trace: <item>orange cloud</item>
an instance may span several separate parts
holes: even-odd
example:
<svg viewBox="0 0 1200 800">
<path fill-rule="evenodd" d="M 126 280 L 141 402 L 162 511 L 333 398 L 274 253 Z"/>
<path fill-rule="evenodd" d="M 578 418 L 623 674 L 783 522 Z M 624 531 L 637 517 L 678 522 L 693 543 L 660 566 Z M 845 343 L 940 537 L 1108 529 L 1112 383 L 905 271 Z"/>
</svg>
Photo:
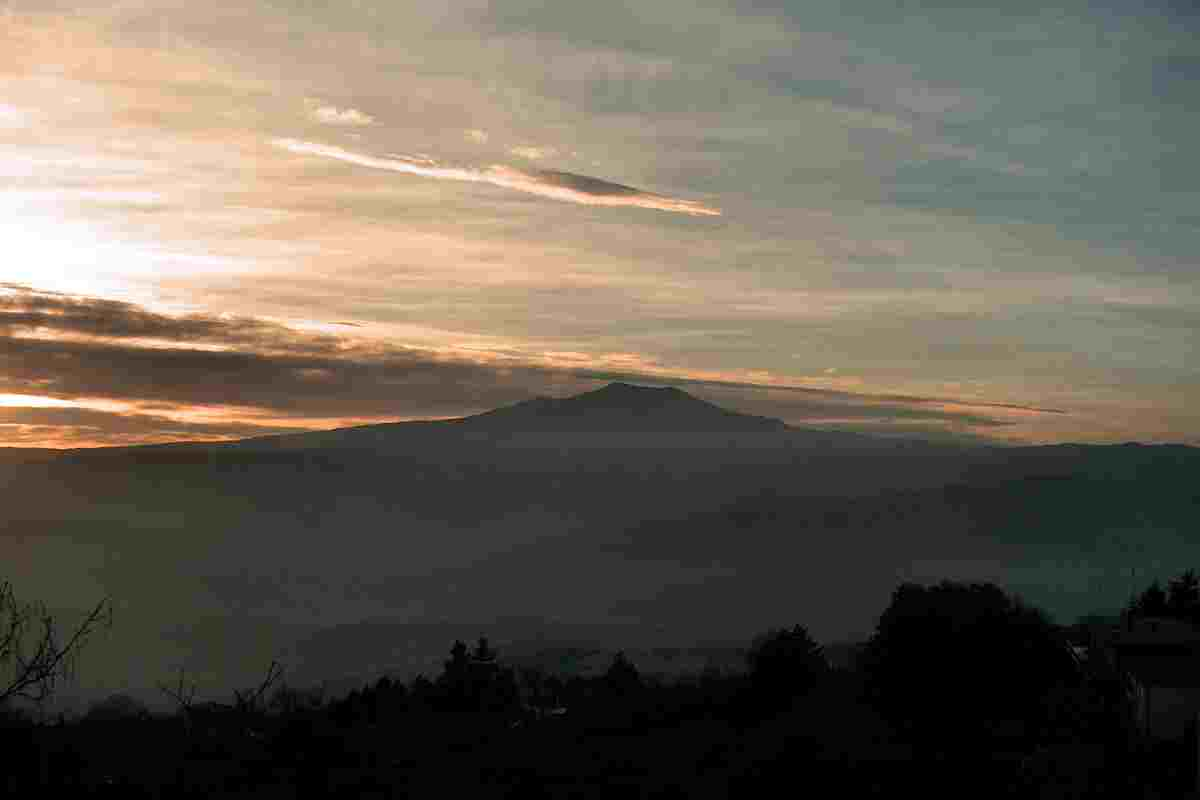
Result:
<svg viewBox="0 0 1200 800">
<path fill-rule="evenodd" d="M 978 400 L 900 395 L 873 395 L 837 388 L 828 377 L 810 382 L 766 372 L 680 369 L 638 353 L 524 352 L 485 348 L 422 349 L 319 331 L 304 331 L 263 319 L 214 314 L 165 315 L 130 303 L 38 291 L 12 284 L 0 285 L 0 444 L 63 446 L 146 443 L 190 439 L 218 440 L 395 420 L 463 416 L 539 395 L 572 394 L 612 380 L 646 381 L 682 387 L 737 409 L 778 417 L 797 424 L 885 424 L 892 430 L 919 424 L 987 432 L 1062 411 Z"/>
</svg>

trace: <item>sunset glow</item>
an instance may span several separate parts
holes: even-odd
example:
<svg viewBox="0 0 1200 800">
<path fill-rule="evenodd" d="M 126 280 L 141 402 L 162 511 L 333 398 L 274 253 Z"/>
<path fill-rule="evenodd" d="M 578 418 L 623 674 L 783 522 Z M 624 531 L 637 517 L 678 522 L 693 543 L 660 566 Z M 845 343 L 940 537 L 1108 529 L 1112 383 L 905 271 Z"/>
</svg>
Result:
<svg viewBox="0 0 1200 800">
<path fill-rule="evenodd" d="M 139 4 L 89 3 L 69 15 L 18 3 L 0 19 L 0 285 L 0 330 L 9 352 L 0 364 L 0 390 L 14 430 L 22 408 L 87 408 L 113 418 L 111 436 L 37 423 L 2 444 L 160 440 L 119 423 L 132 409 L 94 404 L 157 402 L 163 383 L 122 369 L 172 371 L 169 419 L 205 420 L 195 435 L 228 438 L 252 426 L 318 428 L 352 420 L 432 418 L 484 410 L 490 403 L 584 389 L 609 374 L 691 386 L 735 408 L 768 409 L 797 424 L 909 431 L 914 424 L 995 441 L 1196 441 L 1200 296 L 1194 267 L 1196 232 L 1183 211 L 1196 205 L 1172 137 L 1187 137 L 1188 117 L 1147 139 L 1122 88 L 1160 75 L 1150 44 L 1181 35 L 1177 26 L 1142 27 L 1127 47 L 1147 47 L 1146 68 L 1093 45 L 1081 26 L 1056 21 L 1019 67 L 969 71 L 932 42 L 939 34 L 914 18 L 883 32 L 827 9 L 806 18 L 781 9 L 750 14 L 719 4 L 700 13 L 721 43 L 674 38 L 671 5 L 624 20 L 647 37 L 634 49 L 609 22 L 567 14 L 526 31 L 489 5 L 432 20 L 414 7 L 359 4 L 334 25 L 325 11 L 287 2 L 201 10 L 155 0 Z M 308 382 L 285 420 L 249 372 L 224 375 L 225 401 L 190 385 L 150 352 L 240 356 Z M 480 387 L 452 403 L 386 372 L 415 357 L 434 374 L 470 369 Z M 1066 97 L 1086 99 L 1107 125 L 1046 115 Z M 1136 104 L 1170 115 L 1175 82 L 1167 79 Z M 292 365 L 318 355 L 359 371 L 352 387 L 333 364 Z M 195 321 L 224 314 L 241 321 L 220 333 Z M 1056 64 L 1069 50 L 1087 65 L 1061 74 Z M 979 36 L 1009 37 L 981 16 Z M 74 311 L 46 309 L 59 296 L 73 299 Z M 825 391 L 819 413 L 802 394 Z M 1028 77 L 1060 73 L 1057 85 Z M 1127 29 L 1116 15 L 1096 23 Z"/>
<path fill-rule="evenodd" d="M 0 3 L 0 747 L 0 783 L 12 797 L 98 794 L 127 797 L 758 797 L 797 775 L 846 795 L 1196 797 L 1200 658 L 1200 9 L 1196 2 L 857 0 L 9 0 Z"/>
</svg>

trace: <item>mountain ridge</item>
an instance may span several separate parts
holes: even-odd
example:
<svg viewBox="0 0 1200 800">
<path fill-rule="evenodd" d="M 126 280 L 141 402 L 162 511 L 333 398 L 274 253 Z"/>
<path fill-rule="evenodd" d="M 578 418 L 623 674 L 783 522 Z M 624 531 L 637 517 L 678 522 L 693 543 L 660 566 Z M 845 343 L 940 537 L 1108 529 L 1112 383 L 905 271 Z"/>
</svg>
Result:
<svg viewBox="0 0 1200 800">
<path fill-rule="evenodd" d="M 781 420 L 735 412 L 705 401 L 674 387 L 649 387 L 615 381 L 595 390 L 563 398 L 541 396 L 460 419 L 460 424 L 472 428 L 504 429 L 522 432 L 552 431 L 557 432 L 630 432 L 641 431 L 707 433 L 786 431 L 790 427 Z"/>
<path fill-rule="evenodd" d="M 373 423 L 329 429 L 269 434 L 234 440 L 194 440 L 88 448 L 43 449 L 35 448 L 0 448 L 0 463 L 12 466 L 67 456 L 208 452 L 227 450 L 362 450 L 377 448 L 420 446 L 437 442 L 477 442 L 520 441 L 533 446 L 552 444 L 571 447 L 622 447 L 638 441 L 674 448 L 682 447 L 690 437 L 703 447 L 736 442 L 760 446 L 803 445 L 894 449 L 908 446 L 936 450 L 1004 451 L 1008 454 L 1067 460 L 1100 451 L 1147 455 L 1169 451 L 1186 454 L 1198 449 L 1184 443 L 1104 443 L 1064 442 L 1048 444 L 950 443 L 918 437 L 889 437 L 870 433 L 789 424 L 780 419 L 729 410 L 672 386 L 649 386 L 617 381 L 567 398 L 541 395 L 462 417 Z"/>
<path fill-rule="evenodd" d="M 674 387 L 653 387 L 614 382 L 594 390 L 562 398 L 539 396 L 467 416 L 446 419 L 393 422 L 250 438 L 217 445 L 242 449 L 364 448 L 381 446 L 410 437 L 415 441 L 452 434 L 487 439 L 544 435 L 577 435 L 601 440 L 607 436 L 633 435 L 641 437 L 694 435 L 707 436 L 787 434 L 799 431 L 776 418 L 755 416 L 725 409 Z M 860 438 L 858 434 L 843 434 L 851 438 Z"/>
</svg>

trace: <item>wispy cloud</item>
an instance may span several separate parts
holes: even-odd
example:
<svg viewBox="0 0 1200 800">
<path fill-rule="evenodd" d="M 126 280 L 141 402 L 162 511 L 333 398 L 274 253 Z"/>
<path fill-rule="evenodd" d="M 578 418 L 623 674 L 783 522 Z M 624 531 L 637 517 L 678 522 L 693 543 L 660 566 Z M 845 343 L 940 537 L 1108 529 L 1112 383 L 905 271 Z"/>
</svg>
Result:
<svg viewBox="0 0 1200 800">
<path fill-rule="evenodd" d="M 281 137 L 273 141 L 274 145 L 293 153 L 326 157 L 366 167 L 438 179 L 483 183 L 569 202 L 587 205 L 618 207 L 635 207 L 701 216 L 716 216 L 721 214 L 720 210 L 696 201 L 668 197 L 597 178 L 568 172 L 545 170 L 521 170 L 504 165 L 493 165 L 481 168 L 444 166 L 431 159 L 396 156 L 382 158 L 354 152 L 335 146 Z"/>
<path fill-rule="evenodd" d="M 323 124 L 338 126 L 355 127 L 369 126 L 375 122 L 375 117 L 354 108 L 340 108 L 330 105 L 325 105 L 309 102 L 309 113 L 312 119 Z"/>
</svg>

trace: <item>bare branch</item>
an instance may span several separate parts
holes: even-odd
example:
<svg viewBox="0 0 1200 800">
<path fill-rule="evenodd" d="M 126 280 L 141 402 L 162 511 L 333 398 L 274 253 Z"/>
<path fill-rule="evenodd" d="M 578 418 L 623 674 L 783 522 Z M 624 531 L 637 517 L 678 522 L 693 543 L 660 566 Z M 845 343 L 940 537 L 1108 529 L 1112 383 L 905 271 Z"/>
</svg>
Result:
<svg viewBox="0 0 1200 800">
<path fill-rule="evenodd" d="M 263 680 L 257 688 L 240 691 L 235 690 L 234 694 L 236 704 L 239 710 L 246 711 L 257 709 L 267 691 L 283 677 L 283 667 L 274 659 L 270 664 Z"/>
<path fill-rule="evenodd" d="M 181 711 L 186 712 L 190 711 L 193 706 L 197 689 L 195 684 L 185 684 L 185 670 L 180 666 L 178 681 L 175 687 L 160 683 L 158 688 L 173 701 L 174 701 Z"/>
<path fill-rule="evenodd" d="M 0 585 L 0 666 L 8 673 L 0 683 L 0 706 L 16 698 L 42 703 L 52 695 L 61 681 L 72 677 L 74 664 L 86 640 L 103 626 L 111 626 L 112 606 L 108 599 L 100 600 L 65 639 L 60 634 L 58 620 L 42 605 L 18 601 L 10 581 Z"/>
</svg>

